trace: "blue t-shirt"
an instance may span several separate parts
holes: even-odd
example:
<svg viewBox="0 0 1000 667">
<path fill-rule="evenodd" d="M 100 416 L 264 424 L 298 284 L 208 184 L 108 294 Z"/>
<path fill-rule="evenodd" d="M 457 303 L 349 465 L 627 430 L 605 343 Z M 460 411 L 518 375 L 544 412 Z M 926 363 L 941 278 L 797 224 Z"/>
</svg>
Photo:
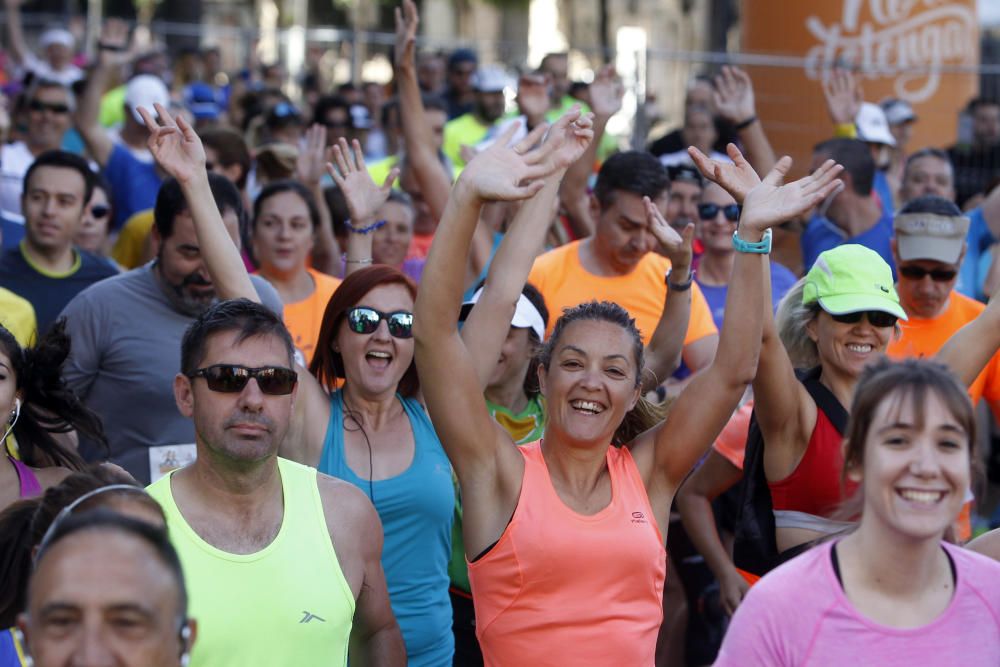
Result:
<svg viewBox="0 0 1000 667">
<path fill-rule="evenodd" d="M 985 220 L 981 206 L 967 212 L 966 216 L 971 220 L 967 236 L 967 244 L 966 253 L 960 268 L 955 289 L 966 296 L 984 301 L 983 284 L 990 266 L 990 246 L 998 241 L 993 235 Z"/>
<path fill-rule="evenodd" d="M 358 476 L 347 464 L 344 453 L 343 401 L 341 391 L 331 394 L 331 414 L 318 470 L 352 483 L 372 498 L 382 523 L 384 538 L 382 561 L 392 608 L 398 622 L 406 645 L 409 667 L 438 667 L 452 664 L 454 649 L 448 568 L 451 552 L 451 530 L 455 504 L 455 494 L 450 464 L 428 416 L 415 399 L 398 396 L 406 412 L 413 432 L 415 447 L 413 461 L 407 470 L 395 477 L 373 481 Z"/>
<path fill-rule="evenodd" d="M 86 288 L 99 281 L 118 274 L 117 270 L 105 260 L 84 251 L 76 250 L 79 259 L 74 270 L 67 274 L 58 276 L 43 273 L 27 261 L 20 246 L 4 251 L 0 259 L 0 286 L 8 289 L 30 302 L 35 310 L 39 337 L 45 333 L 71 299 Z"/>
<path fill-rule="evenodd" d="M 104 172 L 112 191 L 112 199 L 114 212 L 113 229 L 118 230 L 135 213 L 153 208 L 161 183 L 161 179 L 153 163 L 140 160 L 121 144 L 115 143 Z"/>
<path fill-rule="evenodd" d="M 859 244 L 877 252 L 891 267 L 894 281 L 896 277 L 896 269 L 892 255 L 890 241 L 893 235 L 893 216 L 890 209 L 883 209 L 883 214 L 872 228 L 852 238 L 848 238 L 845 232 L 829 219 L 817 215 L 812 218 L 803 233 L 800 240 L 802 250 L 804 270 L 808 271 L 821 253 L 846 243 Z"/>
<path fill-rule="evenodd" d="M 895 213 L 892 189 L 885 171 L 880 169 L 876 169 L 873 182 L 873 189 L 877 194 L 883 209 L 884 215 L 894 216 Z"/>
<path fill-rule="evenodd" d="M 776 310 L 781 299 L 795 283 L 797 279 L 791 271 L 779 263 L 773 261 L 769 262 L 771 279 L 771 290 L 772 306 Z M 723 323 L 725 303 L 729 285 L 707 285 L 697 280 L 697 273 L 696 280 L 707 302 L 712 314 L 713 319 L 717 327 L 721 330 Z"/>
</svg>

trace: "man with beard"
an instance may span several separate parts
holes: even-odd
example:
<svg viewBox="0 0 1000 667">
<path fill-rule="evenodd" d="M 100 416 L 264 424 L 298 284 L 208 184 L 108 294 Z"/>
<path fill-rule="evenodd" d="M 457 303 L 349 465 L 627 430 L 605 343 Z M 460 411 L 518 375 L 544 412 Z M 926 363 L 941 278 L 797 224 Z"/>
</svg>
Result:
<svg viewBox="0 0 1000 667">
<path fill-rule="evenodd" d="M 195 449 L 193 424 L 177 411 L 171 386 L 179 364 L 179 342 L 188 326 L 217 300 L 215 291 L 203 262 L 188 206 L 177 182 L 169 179 L 161 188 L 155 203 L 153 236 L 159 250 L 154 262 L 97 284 L 77 295 L 63 310 L 74 346 L 64 368 L 66 380 L 88 407 L 102 416 L 113 459 L 140 481 L 153 482 L 170 469 L 193 459 Z M 212 193 L 234 243 L 239 244 L 239 226 L 243 213 L 240 196 L 234 185 L 220 175 L 208 174 Z M 252 278 L 265 304 L 276 313 L 282 313 L 281 300 L 265 279 Z M 98 454 L 89 442 L 81 442 L 81 452 L 86 457 Z"/>
</svg>

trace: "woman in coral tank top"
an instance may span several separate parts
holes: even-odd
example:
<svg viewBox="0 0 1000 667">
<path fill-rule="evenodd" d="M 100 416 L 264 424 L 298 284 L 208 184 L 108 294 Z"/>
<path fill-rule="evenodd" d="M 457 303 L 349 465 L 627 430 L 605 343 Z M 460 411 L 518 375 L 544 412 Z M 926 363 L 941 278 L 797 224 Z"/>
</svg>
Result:
<svg viewBox="0 0 1000 667">
<path fill-rule="evenodd" d="M 766 297 L 764 279 L 769 228 L 817 203 L 836 186 L 839 169 L 831 162 L 804 179 L 781 187 L 780 182 L 790 163 L 786 157 L 763 183 L 733 146 L 733 166 L 717 163 L 692 150 L 704 173 L 746 203 L 736 245 L 744 250 L 737 258 L 716 360 L 683 391 L 665 421 L 632 439 L 636 424 L 643 422 L 639 377 L 643 364 L 643 342 L 629 314 L 613 302 L 589 302 L 563 313 L 542 353 L 539 380 L 549 413 L 543 439 L 519 448 L 490 417 L 470 353 L 456 327 L 461 303 L 462 267 L 481 207 L 489 200 L 526 200 L 546 188 L 557 188 L 567 166 L 579 157 L 592 137 L 588 120 L 571 111 L 552 127 L 543 146 L 533 148 L 546 128 L 538 128 L 511 148 L 512 129 L 469 163 L 453 189 L 430 252 L 414 314 L 415 355 L 429 413 L 459 478 L 464 504 L 464 535 L 477 618 L 477 631 L 487 665 L 652 665 L 661 618 L 665 560 L 665 533 L 671 500 L 678 485 L 726 423 L 755 373 Z M 650 199 L 622 190 L 608 213 L 658 226 L 663 216 Z M 526 279 L 533 258 L 527 252 L 513 254 L 503 273 Z M 505 332 L 510 321 L 495 323 Z"/>
</svg>

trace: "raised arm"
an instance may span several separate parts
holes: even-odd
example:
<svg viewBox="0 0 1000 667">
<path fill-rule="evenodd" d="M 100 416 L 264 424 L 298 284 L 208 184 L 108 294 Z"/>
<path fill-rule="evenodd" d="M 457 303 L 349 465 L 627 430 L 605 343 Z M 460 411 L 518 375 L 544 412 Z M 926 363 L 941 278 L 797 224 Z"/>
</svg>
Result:
<svg viewBox="0 0 1000 667">
<path fill-rule="evenodd" d="M 97 62 L 88 74 L 86 85 L 74 115 L 74 123 L 81 135 L 91 156 L 102 167 L 106 166 L 113 150 L 114 144 L 106 129 L 99 122 L 101 100 L 109 85 L 130 57 L 128 50 L 129 40 L 129 28 L 125 22 L 118 19 L 107 19 L 103 24 L 99 41 Z"/>
<path fill-rule="evenodd" d="M 767 256 L 757 253 L 737 252 L 726 301 L 726 314 L 715 359 L 706 371 L 696 376 L 675 402 L 665 422 L 641 438 L 638 446 L 653 446 L 653 488 L 672 497 L 675 490 L 730 418 L 745 390 L 756 375 L 765 305 L 770 299 L 765 293 L 767 266 Z M 809 176 L 785 185 L 780 184 L 791 164 L 790 157 L 781 159 L 762 182 L 746 193 L 738 234 L 742 241 L 752 243 L 761 241 L 768 229 L 809 209 L 837 187 L 840 168 L 829 162 Z M 729 152 L 734 164 L 728 165 L 710 160 L 694 148 L 690 149 L 693 158 L 706 177 L 718 183 L 740 201 L 744 182 L 753 181 L 754 172 L 735 146 L 729 145 Z"/>
<path fill-rule="evenodd" d="M 687 286 L 682 289 L 668 288 L 660 318 L 645 351 L 645 371 L 641 377 L 643 392 L 653 389 L 672 374 L 680 364 L 691 312 L 691 286 L 693 279 L 691 268 L 693 252 L 692 244 L 695 225 L 689 223 L 680 235 L 667 221 L 658 208 L 647 196 L 644 200 L 649 228 L 671 262 L 669 284 Z"/>
<path fill-rule="evenodd" d="M 304 146 L 300 148 L 299 155 L 296 165 L 296 173 L 299 180 L 308 188 L 314 199 L 319 215 L 319 224 L 317 228 L 315 243 L 312 253 L 312 267 L 334 277 L 340 275 L 340 247 L 334 235 L 331 215 L 324 196 L 321 183 L 326 164 L 332 160 L 332 151 L 326 147 L 326 130 L 321 124 L 313 124 L 306 133 Z"/>
<path fill-rule="evenodd" d="M 23 0 L 6 0 L 5 5 L 6 13 L 7 31 L 9 43 L 10 54 L 17 65 L 23 66 L 31 53 L 23 33 L 23 24 L 21 15 L 20 6 Z"/>
<path fill-rule="evenodd" d="M 1000 296 L 993 296 L 985 309 L 973 320 L 965 325 L 951 336 L 937 353 L 936 360 L 947 365 L 965 386 L 971 386 L 976 379 L 1000 348 Z"/>
<path fill-rule="evenodd" d="M 455 185 L 428 256 L 414 310 L 415 357 L 425 402 L 439 437 L 457 473 L 463 496 L 466 553 L 477 554 L 499 537 L 516 505 L 524 465 L 509 436 L 490 417 L 471 356 L 456 327 L 461 303 L 463 266 L 481 207 L 485 201 L 527 199 L 544 188 L 544 179 L 555 170 L 546 163 L 549 145 L 529 152 L 545 128 L 540 126 L 513 148 L 506 145 L 518 127 L 515 122 L 492 146 L 471 160 Z M 509 320 L 497 326 L 509 327 Z"/>
<path fill-rule="evenodd" d="M 463 326 L 461 334 L 475 367 L 480 386 L 484 388 L 497 361 L 517 303 L 534 260 L 542 249 L 560 181 L 567 168 L 563 166 L 546 178 L 543 189 L 522 204 L 506 234 L 490 266 L 483 292 Z M 589 115 L 581 117 L 577 109 L 560 119 L 548 132 L 547 142 L 558 142 L 562 164 L 576 161 L 592 140 L 591 119 Z"/>
<path fill-rule="evenodd" d="M 362 148 L 357 140 L 353 140 L 353 146 L 349 147 L 345 139 L 341 138 L 332 151 L 336 167 L 328 163 L 328 169 L 337 186 L 344 195 L 350 216 L 346 254 L 345 277 L 373 263 L 372 247 L 373 243 L 372 233 L 377 225 L 376 214 L 379 209 L 387 200 L 391 192 L 392 186 L 399 172 L 398 168 L 393 167 L 382 186 L 377 186 L 372 179 L 365 165 Z"/>
<path fill-rule="evenodd" d="M 584 238 L 593 234 L 595 229 L 595 223 L 591 216 L 588 183 L 597 159 L 597 155 L 607 124 L 611 117 L 621 109 L 624 92 L 624 86 L 613 67 L 606 66 L 600 70 L 589 88 L 592 111 L 594 115 L 593 123 L 594 135 L 588 150 L 568 169 L 560 187 L 559 194 L 562 205 L 567 212 L 573 232 L 577 238 Z"/>
<path fill-rule="evenodd" d="M 416 75 L 415 58 L 415 43 L 419 17 L 414 0 L 403 0 L 403 5 L 395 10 L 396 28 L 395 67 L 400 103 L 399 107 L 408 166 L 418 180 L 422 195 L 435 219 L 440 220 L 448 200 L 451 186 L 451 175 L 446 173 L 433 144 Z"/>
<path fill-rule="evenodd" d="M 175 120 L 164 107 L 158 104 L 154 106 L 158 117 L 154 118 L 147 108 L 138 109 L 150 133 L 147 144 L 158 165 L 179 182 L 195 226 L 200 251 L 219 297 L 223 299 L 245 298 L 259 303 L 260 299 L 250 279 L 237 248 L 225 227 L 211 190 L 205 164 L 206 160 L 202 141 L 181 114 Z"/>
<path fill-rule="evenodd" d="M 720 74 L 715 77 L 714 101 L 719 113 L 737 128 L 738 135 L 749 162 L 758 173 L 769 173 L 776 163 L 776 156 L 764 132 L 762 124 L 757 115 L 753 86 L 749 75 L 742 69 L 732 66 L 724 66 Z"/>
</svg>

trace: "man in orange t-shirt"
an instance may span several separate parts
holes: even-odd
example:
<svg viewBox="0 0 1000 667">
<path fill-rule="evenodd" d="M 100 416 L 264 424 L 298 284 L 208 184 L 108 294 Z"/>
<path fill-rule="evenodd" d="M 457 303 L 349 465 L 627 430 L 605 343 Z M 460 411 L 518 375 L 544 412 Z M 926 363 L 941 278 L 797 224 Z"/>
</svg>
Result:
<svg viewBox="0 0 1000 667">
<path fill-rule="evenodd" d="M 635 318 L 645 343 L 649 342 L 662 312 L 667 290 L 668 259 L 654 252 L 656 241 L 648 227 L 643 198 L 648 196 L 661 212 L 665 212 L 669 181 L 665 170 L 656 158 L 647 153 L 633 151 L 615 155 L 608 159 L 600 170 L 591 203 L 596 226 L 594 235 L 549 251 L 536 259 L 528 280 L 542 293 L 551 316 L 546 336 L 550 334 L 563 310 L 591 300 L 606 300 L 620 304 Z M 682 353 L 685 364 L 694 372 L 706 367 L 714 357 L 719 335 L 710 310 L 697 284 L 693 284 L 690 317 Z"/>
<path fill-rule="evenodd" d="M 951 201 L 935 196 L 924 196 L 910 202 L 901 209 L 894 220 L 894 237 L 892 247 L 899 273 L 897 291 L 909 319 L 901 322 L 902 336 L 890 343 L 887 352 L 893 358 L 934 356 L 951 336 L 985 310 L 985 305 L 953 290 L 965 250 L 969 221 Z M 996 415 L 1000 415 L 1000 353 L 992 357 L 985 368 L 969 388 L 969 395 L 975 404 L 984 396 Z"/>
</svg>

